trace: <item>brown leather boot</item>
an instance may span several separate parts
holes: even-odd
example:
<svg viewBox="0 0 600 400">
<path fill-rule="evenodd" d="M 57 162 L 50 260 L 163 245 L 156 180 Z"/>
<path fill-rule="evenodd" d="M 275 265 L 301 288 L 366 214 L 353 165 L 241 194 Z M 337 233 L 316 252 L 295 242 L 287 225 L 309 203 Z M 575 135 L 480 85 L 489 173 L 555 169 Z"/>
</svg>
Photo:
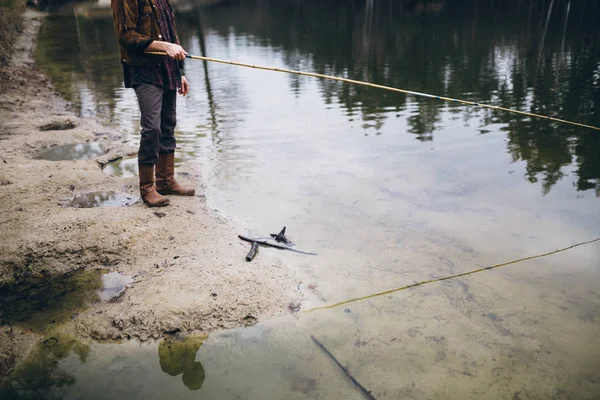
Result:
<svg viewBox="0 0 600 400">
<path fill-rule="evenodd" d="M 174 153 L 168 154 L 159 154 L 159 158 L 156 171 L 156 186 L 158 193 L 163 195 L 170 194 L 186 196 L 190 196 L 194 195 L 195 191 L 194 189 L 181 186 L 174 178 Z"/>
<path fill-rule="evenodd" d="M 170 201 L 166 198 L 160 195 L 156 190 L 154 183 L 154 166 L 148 166 L 138 165 L 139 169 L 140 191 L 141 197 L 144 202 L 151 207 L 160 207 L 168 205 Z"/>
</svg>

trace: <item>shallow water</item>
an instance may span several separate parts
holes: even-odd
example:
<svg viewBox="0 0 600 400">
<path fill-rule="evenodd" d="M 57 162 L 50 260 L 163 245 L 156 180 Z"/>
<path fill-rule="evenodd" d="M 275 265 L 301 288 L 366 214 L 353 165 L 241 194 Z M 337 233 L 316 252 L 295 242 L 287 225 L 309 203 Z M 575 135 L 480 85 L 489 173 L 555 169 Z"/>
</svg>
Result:
<svg viewBox="0 0 600 400">
<path fill-rule="evenodd" d="M 90 192 L 76 195 L 73 199 L 66 204 L 68 207 L 81 208 L 108 207 L 122 207 L 129 206 L 139 201 L 139 197 L 126 193 L 110 191 L 101 191 L 97 192 Z"/>
<path fill-rule="evenodd" d="M 107 301 L 120 294 L 131 281 L 130 277 L 115 272 L 109 273 L 99 269 L 94 270 L 79 270 L 63 275 L 48 275 L 32 276 L 0 287 L 0 321 L 26 329 L 40 331 L 56 326 L 70 319 L 97 301 Z"/>
<path fill-rule="evenodd" d="M 234 219 L 241 233 L 264 236 L 287 225 L 287 235 L 300 248 L 320 253 L 316 258 L 264 248 L 257 254 L 275 253 L 301 276 L 299 286 L 307 295 L 303 310 L 549 252 L 600 237 L 600 136 L 594 131 L 508 113 L 283 74 L 188 60 L 185 67 L 192 86 L 188 97 L 178 99 L 178 158 L 203 176 L 208 204 Z M 595 243 L 473 275 L 370 298 L 329 310 L 266 322 L 254 328 L 210 335 L 195 354 L 206 374 L 201 388 L 190 391 L 181 378 L 161 371 L 157 345 L 92 345 L 85 364 L 73 355 L 58 364 L 76 380 L 57 391 L 67 398 L 93 398 L 101 386 L 118 397 L 147 398 L 177 397 L 236 398 L 358 398 L 362 396 L 309 338 L 315 334 L 377 398 L 427 398 L 594 399 L 600 395 L 600 293 L 600 247 Z M 378 1 L 323 2 L 246 1 L 226 7 L 206 9 L 179 2 L 178 26 L 184 46 L 191 54 L 333 75 L 600 125 L 597 102 L 600 97 L 599 8 L 589 1 L 557 2 L 541 1 L 505 3 L 465 2 L 460 4 Z M 82 115 L 112 123 L 132 142 L 137 141 L 137 108 L 134 92 L 123 88 L 110 15 L 103 7 L 83 4 L 56 12 L 42 27 L 39 59 L 49 64 L 54 84 L 79 105 Z"/>
<path fill-rule="evenodd" d="M 2 313 L 1 318 L 5 322 L 28 329 L 42 330 L 48 326 L 61 323 L 70 318 L 73 314 L 82 310 L 98 298 L 97 290 L 101 288 L 101 271 L 77 272 L 60 276 L 46 276 L 32 277 L 24 281 L 20 281 L 13 284 L 0 287 L 0 302 Z"/>
<path fill-rule="evenodd" d="M 112 162 L 108 163 L 103 169 L 106 174 L 120 177 L 124 178 L 128 178 L 133 177 L 138 175 L 138 169 L 137 158 L 132 159 L 122 159 Z"/>
<path fill-rule="evenodd" d="M 600 295 L 594 282 L 599 274 L 588 267 L 589 254 L 580 247 L 569 253 L 559 253 L 556 258 L 542 258 L 517 264 L 513 270 L 490 271 L 464 278 L 431 284 L 326 310 L 309 312 L 265 322 L 253 327 L 215 333 L 209 336 L 183 339 L 172 336 L 157 343 L 140 344 L 132 341 L 116 344 L 101 344 L 62 337 L 56 341 L 74 350 L 57 352 L 55 340 L 41 346 L 28 361 L 29 366 L 16 372 L 3 390 L 17 390 L 23 398 L 39 391 L 40 383 L 26 373 L 39 368 L 41 376 L 63 377 L 42 390 L 43 398 L 111 398 L 156 399 L 171 397 L 185 399 L 333 399 L 363 399 L 362 395 L 337 366 L 310 338 L 315 336 L 364 388 L 378 399 L 514 399 L 595 399 L 600 391 L 598 325 L 597 311 L 600 306 Z M 553 277 L 567 262 L 571 267 L 570 272 L 560 274 L 560 284 Z M 58 361 L 49 365 L 48 358 Z M 600 251 L 597 242 L 593 250 Z"/>
<path fill-rule="evenodd" d="M 78 144 L 70 144 L 58 146 L 42 151 L 33 158 L 52 161 L 73 160 L 80 160 L 93 158 L 107 153 L 103 146 L 97 143 L 82 143 Z"/>
</svg>

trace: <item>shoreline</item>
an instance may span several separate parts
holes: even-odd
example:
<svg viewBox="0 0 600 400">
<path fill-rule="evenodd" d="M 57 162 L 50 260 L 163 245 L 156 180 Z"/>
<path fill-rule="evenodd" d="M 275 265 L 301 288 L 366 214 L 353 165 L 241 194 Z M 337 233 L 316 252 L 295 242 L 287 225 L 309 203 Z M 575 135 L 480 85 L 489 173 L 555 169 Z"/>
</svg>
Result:
<svg viewBox="0 0 600 400">
<path fill-rule="evenodd" d="M 47 14 L 27 9 L 23 15 L 25 29 L 17 41 L 11 63 L 2 71 L 0 102 L 0 139 L 3 145 L 0 162 L 0 200 L 4 206 L 0 224 L 0 252 L 0 287 L 34 278 L 61 275 L 75 271 L 101 269 L 133 277 L 134 281 L 116 301 L 97 301 L 58 326 L 52 326 L 81 338 L 101 340 L 137 339 L 141 341 L 160 338 L 165 332 L 198 333 L 206 334 L 216 330 L 252 325 L 257 322 L 290 313 L 290 304 L 298 305 L 305 297 L 299 290 L 297 276 L 278 259 L 264 254 L 249 263 L 245 259 L 249 246 L 238 239 L 233 224 L 208 207 L 202 193 L 190 198 L 171 197 L 171 206 L 151 209 L 140 202 L 127 207 L 72 208 L 63 206 L 77 196 L 100 191 L 112 191 L 139 198 L 137 178 L 122 178 L 108 175 L 99 167 L 111 159 L 136 155 L 137 149 L 123 144 L 118 133 L 92 120 L 77 117 L 50 84 L 48 78 L 36 69 L 33 56 L 39 28 Z M 0 377 L 11 371 L 48 329 L 38 331 L 5 324 L 0 326 Z M 85 160 L 65 161 L 34 160 L 33 156 L 54 146 L 75 143 L 95 144 L 107 150 L 106 154 Z M 201 172 L 188 166 L 177 169 L 185 176 L 178 179 L 202 189 Z M 70 129 L 39 130 L 49 123 L 61 124 Z"/>
</svg>

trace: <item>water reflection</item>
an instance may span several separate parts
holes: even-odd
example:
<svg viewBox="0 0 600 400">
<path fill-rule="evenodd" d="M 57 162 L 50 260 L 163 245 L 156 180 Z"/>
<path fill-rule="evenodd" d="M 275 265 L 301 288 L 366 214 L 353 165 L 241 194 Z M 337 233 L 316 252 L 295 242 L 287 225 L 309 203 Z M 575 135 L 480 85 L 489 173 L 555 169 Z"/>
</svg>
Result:
<svg viewBox="0 0 600 400">
<path fill-rule="evenodd" d="M 129 206 L 139 201 L 139 197 L 125 193 L 110 191 L 101 191 L 99 192 L 94 192 L 86 193 L 75 196 L 72 200 L 67 203 L 67 207 L 82 208 L 107 207 L 124 207 Z"/>
<path fill-rule="evenodd" d="M 246 2 L 238 9 L 228 11 L 228 25 L 209 22 L 220 19 L 207 17 L 209 28 L 228 38 L 232 26 L 237 35 L 247 35 L 284 51 L 286 55 L 298 53 L 310 60 L 310 69 L 315 72 L 474 101 L 569 119 L 593 125 L 600 125 L 597 103 L 600 96 L 599 42 L 600 30 L 593 22 L 599 11 L 597 7 L 591 8 L 588 2 L 550 7 L 547 1 L 505 4 L 490 2 L 467 2 L 449 5 L 441 1 L 428 8 L 422 3 L 382 1 L 374 2 L 354 1 L 343 7 L 331 2 Z M 335 98 L 350 116 L 360 115 L 365 129 L 377 132 L 394 113 L 411 112 L 407 119 L 409 130 L 420 141 L 434 141 L 434 132 L 443 130 L 439 123 L 446 112 L 459 113 L 464 122 L 482 126 L 502 122 L 509 138 L 508 148 L 514 160 L 528 161 L 527 176 L 531 182 L 543 181 L 544 194 L 562 177 L 560 170 L 572 163 L 576 164 L 577 190 L 600 189 L 600 164 L 595 150 L 600 144 L 600 136 L 595 132 L 503 112 L 471 109 L 419 98 L 414 99 L 402 94 L 390 94 L 371 89 L 321 81 L 322 96 L 328 101 Z M 548 23 L 561 29 L 545 29 Z"/>
<path fill-rule="evenodd" d="M 39 159 L 52 161 L 71 160 L 80 160 L 93 158 L 105 154 L 106 150 L 103 146 L 97 143 L 81 143 L 77 144 L 70 144 L 53 147 L 34 156 L 34 159 Z"/>
<path fill-rule="evenodd" d="M 316 336 L 359 383 L 370 390 L 376 399 L 482 399 L 507 399 L 529 398 L 536 399 L 595 399 L 600 390 L 600 373 L 597 356 L 600 340 L 597 334 L 600 322 L 594 315 L 600 305 L 592 260 L 600 248 L 597 243 L 558 254 L 555 258 L 537 258 L 502 270 L 488 271 L 354 302 L 341 307 L 266 321 L 251 327 L 216 332 L 207 337 L 174 338 L 156 343 L 81 343 L 54 335 L 35 352 L 26 365 L 12 376 L 11 388 L 39 394 L 38 398 L 217 399 L 364 399 L 363 395 L 310 338 Z"/>
<path fill-rule="evenodd" d="M 189 390 L 197 390 L 201 388 L 205 379 L 205 371 L 201 363 L 196 361 L 196 354 L 206 337 L 189 337 L 181 339 L 167 339 L 162 341 L 158 347 L 159 362 L 162 371 L 171 376 L 177 376 L 182 374 L 182 382 Z"/>
<path fill-rule="evenodd" d="M 120 380 L 118 385 L 103 388 L 112 398 L 115 388 L 119 393 L 118 397 L 131 390 L 131 398 L 148 398 L 147 394 L 139 395 L 152 387 L 151 398 L 163 398 L 170 391 L 175 393 L 173 381 L 163 380 L 162 387 L 155 387 L 152 382 L 159 379 L 160 371 L 172 377 L 180 375 L 184 385 L 191 391 L 200 390 L 205 380 L 205 371 L 201 362 L 195 361 L 196 354 L 207 337 L 203 336 L 175 337 L 161 341 L 160 344 L 152 343 L 145 347 L 153 350 L 153 355 L 148 354 L 148 359 L 141 363 L 140 369 L 144 376 L 153 378 L 146 381 L 140 391 L 136 392 L 139 382 L 130 376 L 137 373 L 136 365 L 130 363 L 137 358 L 143 360 L 143 350 L 138 342 L 132 347 L 125 344 L 102 344 L 81 341 L 69 335 L 51 331 L 44 339 L 39 341 L 28 356 L 0 385 L 0 399 L 43 399 L 78 398 L 108 398 L 99 393 L 96 384 L 106 378 Z M 109 365 L 100 366 L 95 363 L 109 361 Z M 156 350 L 158 353 L 159 365 L 156 364 Z M 92 348 L 96 349 L 95 353 L 90 354 Z M 86 365 L 91 357 L 91 365 Z M 122 381 L 122 377 L 126 377 L 126 382 Z"/>
<path fill-rule="evenodd" d="M 60 399 L 64 397 L 56 392 L 75 385 L 77 379 L 71 374 L 58 367 L 58 363 L 74 353 L 77 357 L 80 363 L 85 363 L 90 352 L 90 346 L 70 336 L 62 334 L 52 334 L 37 344 L 25 361 L 0 385 L 0 397 L 4 399 Z"/>
<path fill-rule="evenodd" d="M 101 270 L 94 270 L 90 271 L 76 271 L 72 273 L 56 276 L 41 276 L 33 277 L 0 287 L 0 308 L 2 312 L 0 319 L 4 322 L 25 328 L 40 330 L 52 324 L 58 324 L 71 318 L 73 314 L 80 311 L 99 299 L 98 291 L 102 288 Z"/>
<path fill-rule="evenodd" d="M 434 94 L 486 103 L 598 125 L 600 121 L 596 104 L 600 95 L 599 39 L 600 30 L 594 22 L 600 11 L 588 2 L 553 3 L 549 1 L 514 2 L 510 4 L 470 1 L 459 3 L 436 2 L 350 1 L 341 6 L 336 2 L 245 1 L 225 8 L 200 8 L 195 2 L 178 1 L 180 35 L 187 49 L 209 56 L 219 53 L 241 61 L 247 61 L 237 45 L 270 48 L 280 54 L 285 67 L 345 77 Z M 543 194 L 565 176 L 565 168 L 573 164 L 577 191 L 594 190 L 600 195 L 600 159 L 596 150 L 600 144 L 600 135 L 583 129 L 493 110 L 482 110 L 394 93 L 319 80 L 318 89 L 325 104 L 334 104 L 342 109 L 351 125 L 359 120 L 365 134 L 397 135 L 397 127 L 386 129 L 392 119 L 405 118 L 408 132 L 421 142 L 430 142 L 444 132 L 444 117 L 450 115 L 482 130 L 491 124 L 499 124 L 508 137 L 507 148 L 513 160 L 527 161 L 526 177 L 531 183 L 541 182 Z M 56 86 L 80 106 L 84 115 L 99 115 L 135 134 L 137 126 L 130 114 L 137 109 L 134 99 L 122 90 L 118 51 L 113 35 L 109 9 L 100 4 L 78 5 L 74 16 L 67 10 L 52 16 L 42 28 L 39 57 L 53 77 Z M 206 134 L 214 139 L 219 151 L 227 151 L 234 159 L 242 144 L 226 137 L 234 128 L 237 118 L 225 114 L 238 113 L 248 107 L 232 70 L 216 69 L 204 62 L 196 66 L 188 64 L 196 94 L 189 99 L 183 114 L 194 120 L 180 124 L 181 143 L 188 158 L 196 158 L 202 151 L 194 141 Z M 296 96 L 308 96 L 313 80 L 290 76 L 288 89 Z M 228 77 L 219 76 L 215 86 L 214 75 L 224 73 Z M 265 65 L 276 60 L 262 59 Z M 199 114 L 198 106 L 206 111 Z"/>
<path fill-rule="evenodd" d="M 105 166 L 103 170 L 106 174 L 120 177 L 124 178 L 128 178 L 133 177 L 138 175 L 138 165 L 137 158 L 133 158 L 131 159 L 122 159 L 109 163 Z"/>
</svg>

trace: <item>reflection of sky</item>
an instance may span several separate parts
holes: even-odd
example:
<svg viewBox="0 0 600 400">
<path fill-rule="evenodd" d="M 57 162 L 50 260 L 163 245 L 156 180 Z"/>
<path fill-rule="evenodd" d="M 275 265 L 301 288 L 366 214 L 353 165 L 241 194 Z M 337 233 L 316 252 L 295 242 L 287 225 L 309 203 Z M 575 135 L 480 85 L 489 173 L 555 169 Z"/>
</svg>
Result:
<svg viewBox="0 0 600 400">
<path fill-rule="evenodd" d="M 98 100 L 94 94 L 90 89 L 85 81 L 77 83 L 77 90 L 79 94 L 79 98 L 81 110 L 81 117 L 88 118 L 94 118 L 98 116 L 98 109 L 97 111 Z"/>
<path fill-rule="evenodd" d="M 512 76 L 512 68 L 517 60 L 515 56 L 517 49 L 512 46 L 499 46 L 494 49 L 494 58 L 493 60 L 496 71 L 500 81 L 506 85 L 506 89 L 510 92 L 513 88 Z"/>
<path fill-rule="evenodd" d="M 80 143 L 76 144 L 69 144 L 57 146 L 43 151 L 35 156 L 34 158 L 54 161 L 67 160 L 71 160 L 90 159 L 105 154 L 106 151 L 103 146 L 97 143 Z"/>
</svg>

